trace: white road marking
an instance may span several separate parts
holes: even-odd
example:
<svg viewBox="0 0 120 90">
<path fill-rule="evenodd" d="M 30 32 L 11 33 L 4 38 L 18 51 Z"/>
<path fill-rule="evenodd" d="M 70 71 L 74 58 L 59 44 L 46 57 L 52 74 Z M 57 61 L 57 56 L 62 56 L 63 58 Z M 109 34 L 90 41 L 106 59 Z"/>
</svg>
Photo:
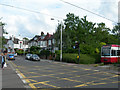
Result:
<svg viewBox="0 0 120 90">
<path fill-rule="evenodd" d="M 22 80 L 23 78 L 20 74 L 17 74 Z"/>
<path fill-rule="evenodd" d="M 27 83 L 24 79 L 22 80 L 23 82 L 24 83 L 26 84 Z"/>
</svg>

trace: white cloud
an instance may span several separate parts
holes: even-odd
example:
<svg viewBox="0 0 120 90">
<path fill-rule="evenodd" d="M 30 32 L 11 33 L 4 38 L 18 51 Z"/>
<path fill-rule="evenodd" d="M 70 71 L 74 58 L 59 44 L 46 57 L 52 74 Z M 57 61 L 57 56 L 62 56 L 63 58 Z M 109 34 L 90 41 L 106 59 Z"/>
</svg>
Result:
<svg viewBox="0 0 120 90">
<path fill-rule="evenodd" d="M 52 17 L 53 16 L 62 17 L 62 18 L 66 18 L 66 14 L 70 13 L 69 12 L 73 13 L 81 18 L 86 15 L 87 15 L 87 19 L 90 21 L 98 23 L 101 22 L 105 22 L 107 26 L 111 28 L 113 27 L 113 23 L 112 22 L 105 19 L 99 17 L 90 13 L 80 9 L 67 4 L 59 0 L 25 0 L 2 0 L 1 3 L 3 3 L 8 4 L 27 9 L 42 12 L 40 13 L 34 13 L 27 11 L 17 9 L 9 7 L 4 6 L 0 6 L 0 17 L 3 17 L 2 21 L 8 24 L 5 27 L 9 34 L 11 35 L 13 34 L 17 36 L 20 34 L 22 35 L 20 36 L 26 37 L 24 36 L 31 38 L 35 35 L 37 34 L 41 34 L 41 30 L 45 32 L 45 34 L 48 32 L 52 34 L 54 32 L 58 22 L 56 21 L 60 18 Z M 79 6 L 83 8 L 87 9 L 98 14 L 100 14 L 106 17 L 115 21 L 117 21 L 117 6 L 118 0 L 113 0 L 115 1 L 109 0 L 63 0 Z M 49 19 L 54 18 L 55 20 L 53 21 Z M 50 15 L 52 15 L 51 16 L 47 16 Z M 47 15 L 44 14 L 49 14 Z M 63 19 L 59 19 L 61 20 Z M 112 2 L 114 3 L 111 3 Z"/>
</svg>

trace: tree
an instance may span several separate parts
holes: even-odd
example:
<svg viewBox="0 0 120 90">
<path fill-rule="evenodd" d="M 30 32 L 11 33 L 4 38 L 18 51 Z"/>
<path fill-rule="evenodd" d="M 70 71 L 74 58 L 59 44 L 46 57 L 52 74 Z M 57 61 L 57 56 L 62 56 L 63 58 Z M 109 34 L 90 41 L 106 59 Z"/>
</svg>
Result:
<svg viewBox="0 0 120 90">
<path fill-rule="evenodd" d="M 41 49 L 41 48 L 36 46 L 32 46 L 31 48 L 30 46 L 30 52 L 33 54 L 39 54 Z"/>
<path fill-rule="evenodd" d="M 106 27 L 105 23 L 101 22 L 102 23 L 94 23 L 87 20 L 87 16 L 82 17 L 84 18 L 79 18 L 79 17 L 74 15 L 73 13 L 70 13 L 66 15 L 66 19 L 64 19 L 64 24 L 62 29 L 63 29 L 62 31 L 63 35 L 62 33 L 63 39 L 63 51 L 67 52 L 68 51 L 69 53 L 71 49 L 72 51 L 72 46 L 75 46 L 75 41 L 79 41 L 80 43 L 80 47 L 81 53 L 88 54 L 97 53 L 95 52 L 99 53 L 101 48 L 101 42 L 103 42 L 107 44 L 117 44 L 118 38 L 118 33 L 117 33 L 119 29 L 119 27 L 117 26 L 114 27 L 112 31 L 114 33 L 112 34 L 110 33 L 111 31 L 108 27 Z M 58 24 L 55 34 L 56 43 L 59 47 L 60 39 L 60 34 L 61 24 Z"/>
<path fill-rule="evenodd" d="M 1 37 L 0 38 L 0 48 L 3 48 L 3 45 L 7 43 L 4 36 L 3 36 Z M 3 27 L 5 26 L 5 23 L 0 22 L 0 26 L 2 26 L 3 34 L 8 34 Z"/>
</svg>

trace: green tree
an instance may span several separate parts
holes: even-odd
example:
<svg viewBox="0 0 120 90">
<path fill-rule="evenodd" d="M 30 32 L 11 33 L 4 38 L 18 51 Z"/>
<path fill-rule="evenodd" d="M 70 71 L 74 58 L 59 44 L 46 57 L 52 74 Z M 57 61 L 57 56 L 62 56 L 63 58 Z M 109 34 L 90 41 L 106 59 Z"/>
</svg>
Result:
<svg viewBox="0 0 120 90">
<path fill-rule="evenodd" d="M 39 54 L 41 49 L 41 48 L 36 46 L 32 46 L 31 48 L 30 46 L 30 53 L 35 54 Z"/>
<path fill-rule="evenodd" d="M 73 52 L 73 53 L 77 51 L 72 50 L 72 46 L 76 45 L 75 44 L 75 41 L 79 41 L 80 43 L 80 47 L 81 53 L 86 54 L 100 53 L 101 46 L 101 42 L 103 42 L 107 44 L 117 44 L 118 42 L 118 33 L 117 33 L 119 29 L 119 27 L 117 26 L 114 27 L 112 31 L 112 34 L 110 33 L 111 31 L 108 27 L 106 27 L 105 23 L 101 22 L 102 23 L 96 23 L 98 24 L 89 21 L 87 20 L 87 16 L 82 17 L 84 18 L 78 18 L 80 17 L 76 16 L 72 13 L 69 13 L 66 15 L 66 19 L 64 19 L 64 25 L 62 27 L 63 31 L 62 29 L 63 36 L 62 34 L 63 38 L 63 48 L 64 52 L 68 52 L 69 53 Z M 61 24 L 58 24 L 57 31 L 56 29 L 55 35 L 56 43 L 59 47 L 60 39 L 60 34 Z"/>
</svg>

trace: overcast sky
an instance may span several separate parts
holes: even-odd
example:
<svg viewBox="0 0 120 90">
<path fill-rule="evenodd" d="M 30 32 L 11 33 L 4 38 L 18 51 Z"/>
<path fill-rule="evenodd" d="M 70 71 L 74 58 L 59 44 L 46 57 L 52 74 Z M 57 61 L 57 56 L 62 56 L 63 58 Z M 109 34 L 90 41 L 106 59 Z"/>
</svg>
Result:
<svg viewBox="0 0 120 90">
<path fill-rule="evenodd" d="M 107 26 L 108 27 L 112 29 L 113 27 L 116 23 L 113 23 L 113 22 L 100 17 L 83 10 L 70 5 L 63 2 L 59 0 L 0 0 L 0 4 L 5 4 L 30 10 L 39 12 L 41 13 L 35 13 L 27 11 L 14 8 L 5 6 L 4 5 L 0 5 L 0 17 L 4 17 L 0 20 L 8 25 L 5 26 L 6 31 L 9 33 L 6 37 L 13 35 L 17 38 L 20 34 L 20 37 L 26 37 L 31 38 L 35 36 L 36 35 L 40 35 L 42 30 L 46 35 L 47 32 L 51 34 L 53 34 L 53 31 L 54 33 L 57 26 L 58 20 L 62 20 L 61 18 L 66 18 L 66 14 L 71 13 L 73 13 L 81 18 L 82 18 L 87 15 L 87 20 L 96 23 L 104 22 Z M 98 14 L 103 16 L 116 22 L 118 22 L 118 1 L 120 0 L 63 0 L 76 5 L 83 8 Z M 53 18 L 56 20 L 51 20 L 51 18 Z M 58 17 L 60 18 L 56 18 L 57 17 Z"/>
</svg>

